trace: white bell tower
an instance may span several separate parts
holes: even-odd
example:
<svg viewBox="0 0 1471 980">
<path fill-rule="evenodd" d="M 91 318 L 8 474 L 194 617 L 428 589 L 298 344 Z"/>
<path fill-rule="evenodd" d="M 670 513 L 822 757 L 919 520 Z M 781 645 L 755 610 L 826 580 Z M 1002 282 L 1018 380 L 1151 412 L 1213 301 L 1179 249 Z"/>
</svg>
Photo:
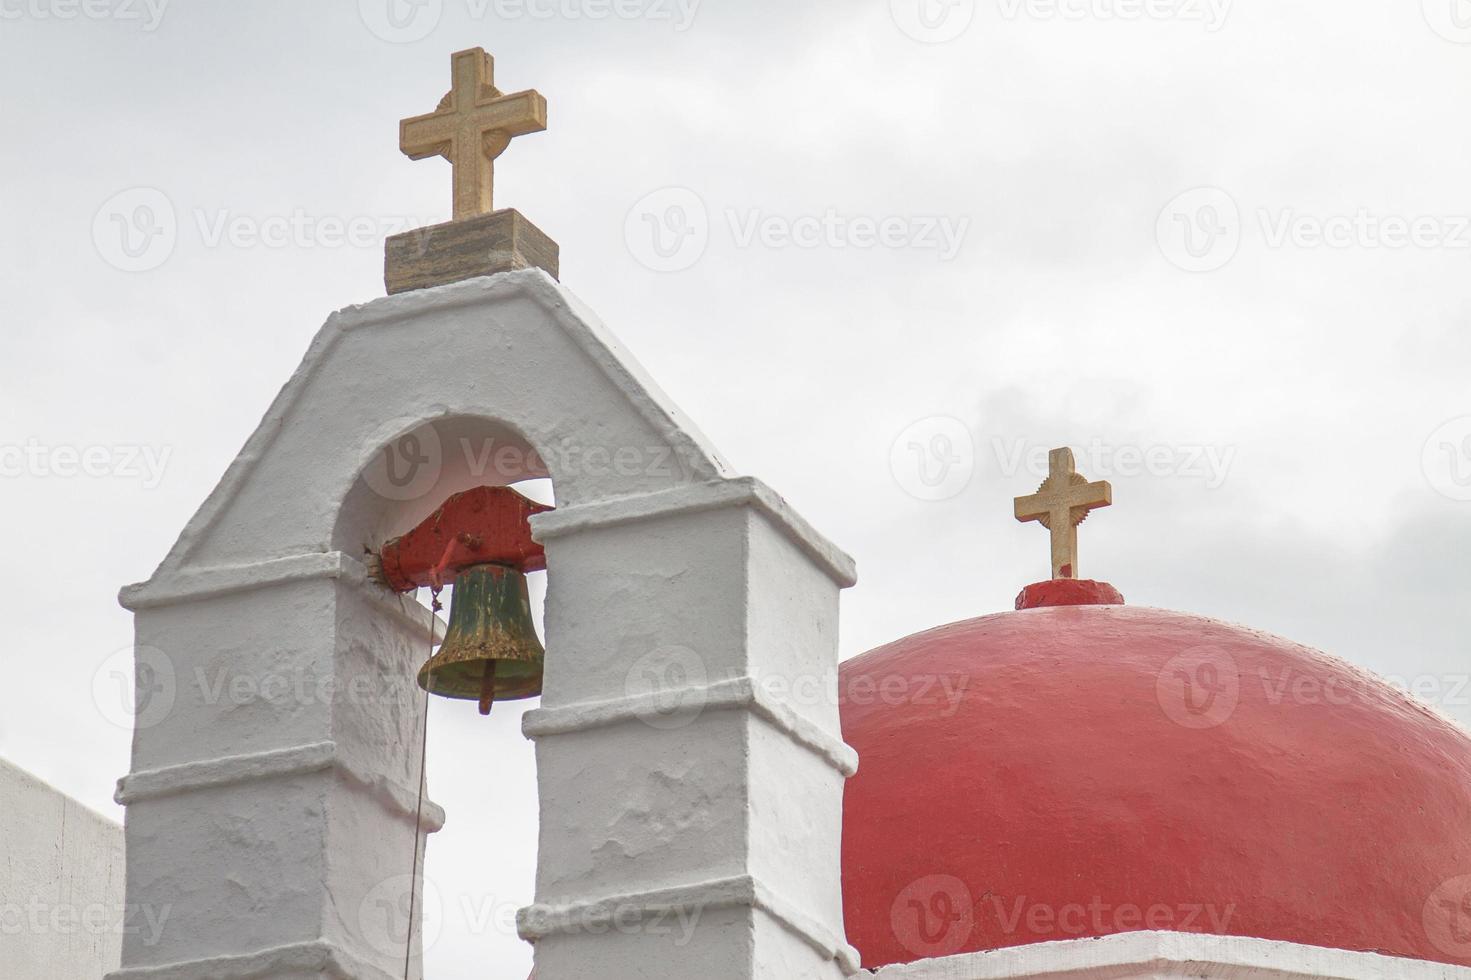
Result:
<svg viewBox="0 0 1471 980">
<path fill-rule="evenodd" d="M 840 738 L 836 696 L 838 590 L 854 582 L 854 565 L 758 480 L 729 476 L 716 454 L 585 308 L 543 271 L 530 268 L 402 293 L 333 315 L 233 465 L 152 578 L 121 593 L 136 618 L 140 702 L 131 769 L 117 795 L 127 806 L 127 903 L 171 912 L 155 943 L 129 935 L 115 980 L 218 980 L 249 977 L 384 980 L 403 976 L 406 937 L 413 978 L 422 974 L 416 942 L 388 923 L 411 899 L 414 840 L 443 823 L 432 803 L 417 812 L 423 695 L 412 679 L 429 650 L 432 613 L 368 580 L 362 555 L 425 518 L 450 494 L 474 485 L 550 476 L 558 508 L 532 522 L 547 552 L 546 671 L 543 704 L 524 721 L 537 755 L 541 819 L 536 902 L 518 917 L 521 935 L 536 945 L 537 980 L 836 980 L 859 969 L 843 934 L 839 858 L 843 784 L 857 760 Z M 478 457 L 459 448 L 471 436 L 509 450 Z M 258 697 L 231 697 L 235 678 Z M 457 821 L 493 820 L 490 814 L 455 813 Z"/>
</svg>

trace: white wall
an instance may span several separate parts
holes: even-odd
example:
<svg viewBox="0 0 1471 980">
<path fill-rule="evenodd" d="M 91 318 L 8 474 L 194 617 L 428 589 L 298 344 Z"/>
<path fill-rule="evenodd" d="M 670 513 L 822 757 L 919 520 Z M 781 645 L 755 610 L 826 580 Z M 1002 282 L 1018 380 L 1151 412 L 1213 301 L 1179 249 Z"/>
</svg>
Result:
<svg viewBox="0 0 1471 980">
<path fill-rule="evenodd" d="M 0 759 L 0 976 L 7 980 L 96 980 L 119 964 L 123 922 L 124 854 L 122 828 L 79 804 L 21 770 Z"/>
</svg>

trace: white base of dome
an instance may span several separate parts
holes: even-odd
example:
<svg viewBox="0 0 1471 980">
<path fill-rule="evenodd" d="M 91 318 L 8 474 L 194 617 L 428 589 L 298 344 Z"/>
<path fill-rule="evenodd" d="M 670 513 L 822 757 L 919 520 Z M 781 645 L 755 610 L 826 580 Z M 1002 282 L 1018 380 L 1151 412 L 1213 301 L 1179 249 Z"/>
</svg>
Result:
<svg viewBox="0 0 1471 980">
<path fill-rule="evenodd" d="M 1052 942 L 920 961 L 878 969 L 874 980 L 1178 980 L 1207 976 L 1215 980 L 1471 980 L 1471 968 L 1421 961 L 1252 938 L 1140 930 L 1101 938 Z"/>
</svg>

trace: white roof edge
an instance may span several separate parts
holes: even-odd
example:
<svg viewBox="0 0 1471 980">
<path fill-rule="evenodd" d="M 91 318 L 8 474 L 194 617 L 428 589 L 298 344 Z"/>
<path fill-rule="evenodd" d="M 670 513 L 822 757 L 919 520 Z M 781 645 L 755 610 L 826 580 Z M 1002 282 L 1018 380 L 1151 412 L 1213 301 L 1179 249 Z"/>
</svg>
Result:
<svg viewBox="0 0 1471 980">
<path fill-rule="evenodd" d="M 713 465 L 710 476 L 732 475 L 725 461 L 689 418 L 680 411 L 634 357 L 580 298 L 541 269 L 531 268 L 388 296 L 339 310 L 332 318 L 345 331 L 421 314 L 459 308 L 519 294 L 534 298 L 561 324 L 605 374 L 628 396 L 640 414 L 662 433 L 680 436 Z"/>
<path fill-rule="evenodd" d="M 778 494 L 758 479 L 751 477 L 735 477 L 588 504 L 562 507 L 532 517 L 533 536 L 539 541 L 581 531 L 727 507 L 751 506 L 840 586 L 845 588 L 856 584 L 856 565 L 853 559 L 817 531 Z"/>
<path fill-rule="evenodd" d="M 1050 942 L 923 960 L 881 968 L 872 973 L 876 980 L 1009 980 L 1014 977 L 1044 980 L 1104 980 L 1139 976 L 1141 972 L 1172 969 L 1210 972 L 1190 973 L 1225 980 L 1300 980 L 1327 978 L 1334 980 L 1471 980 L 1471 967 L 1247 937 L 1158 931 L 1138 931 L 1102 937 Z"/>
<path fill-rule="evenodd" d="M 0 769 L 6 770 L 21 781 L 55 796 L 80 811 L 93 818 L 99 823 L 120 831 L 123 825 L 118 821 L 87 804 L 80 801 L 30 771 L 3 757 L 0 757 Z"/>
<path fill-rule="evenodd" d="M 685 463 L 694 465 L 697 478 L 716 479 L 729 476 L 729 467 L 701 433 L 670 401 L 643 369 L 582 302 L 540 269 L 525 269 L 385 297 L 343 308 L 330 315 L 313 339 L 296 370 L 274 398 L 253 433 L 148 580 L 130 588 L 138 589 L 179 570 L 242 488 L 256 461 L 264 456 L 283 427 L 279 424 L 288 414 L 345 333 L 395 320 L 523 296 L 539 304 L 622 393 L 633 407 L 675 450 L 682 450 Z"/>
</svg>

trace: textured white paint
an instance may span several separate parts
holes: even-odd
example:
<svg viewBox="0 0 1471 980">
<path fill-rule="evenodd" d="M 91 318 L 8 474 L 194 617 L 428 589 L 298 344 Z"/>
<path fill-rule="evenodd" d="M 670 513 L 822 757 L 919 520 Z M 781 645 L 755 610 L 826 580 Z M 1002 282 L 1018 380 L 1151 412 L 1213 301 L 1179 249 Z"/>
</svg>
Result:
<svg viewBox="0 0 1471 980">
<path fill-rule="evenodd" d="M 340 756 L 335 743 L 322 742 L 300 747 L 238 756 L 135 772 L 121 780 L 116 795 L 117 802 L 124 805 L 209 788 L 332 770 L 363 788 L 380 795 L 383 803 L 412 818 L 418 808 L 418 790 L 391 782 L 375 774 L 356 770 Z M 425 799 L 422 810 L 422 823 L 429 832 L 443 828 L 444 816 L 441 808 Z"/>
<path fill-rule="evenodd" d="M 527 715 L 525 730 L 536 737 L 542 795 L 538 908 L 577 910 L 588 902 L 619 907 L 632 919 L 666 904 L 670 886 L 695 889 L 685 906 L 697 919 L 694 940 L 679 946 L 635 930 L 609 941 L 588 927 L 562 930 L 538 944 L 538 965 L 551 967 L 550 977 L 577 977 L 607 948 L 599 976 L 822 977 L 857 969 L 857 956 L 842 939 L 839 860 L 842 784 L 853 758 L 837 747 L 836 664 L 837 593 L 847 574 L 813 557 L 790 526 L 743 494 L 726 506 L 649 513 L 646 500 L 604 507 L 598 521 L 580 522 L 576 507 L 557 515 L 580 531 L 548 537 L 549 583 L 546 629 L 564 657 L 549 663 L 544 707 Z M 749 876 L 762 899 L 735 909 L 702 893 L 736 887 Z M 655 699 L 668 707 L 641 717 L 626 704 L 609 706 L 620 694 L 648 695 L 643 679 L 652 675 Z M 762 693 L 732 706 L 745 678 Z M 662 607 L 657 618 L 640 611 L 650 596 Z M 618 788 L 612 792 L 587 792 L 589 780 Z M 781 715 L 755 707 L 763 701 L 781 706 Z M 797 696 L 807 680 L 817 696 Z M 681 669 L 664 670 L 662 657 Z"/>
<path fill-rule="evenodd" d="M 119 784 L 119 800 L 128 804 L 129 900 L 179 905 L 178 917 L 156 944 L 126 943 L 119 980 L 209 977 L 382 977 L 402 975 L 403 936 L 388 930 L 411 866 L 423 696 L 412 682 L 436 622 L 424 609 L 368 583 L 355 556 L 416 524 L 451 493 L 474 485 L 550 475 L 559 509 L 533 523 L 549 554 L 545 707 L 526 716 L 526 734 L 536 740 L 542 821 L 536 904 L 520 915 L 522 934 L 537 943 L 537 979 L 833 980 L 858 969 L 843 936 L 839 880 L 842 784 L 856 762 L 840 737 L 836 704 L 837 592 L 854 580 L 853 564 L 758 481 L 730 477 L 716 454 L 585 309 L 543 273 L 528 270 L 397 296 L 333 315 L 237 460 L 149 582 L 123 590 L 142 650 L 168 673 L 167 705 L 141 711 L 131 774 Z M 390 499 L 370 475 L 385 446 L 428 433 L 440 449 L 428 484 L 407 500 Z M 337 680 L 329 697 L 263 697 L 266 682 Z M 471 447 L 512 448 L 516 463 Z M 421 832 L 442 821 L 428 805 Z M 459 814 L 454 818 L 493 823 L 493 814 Z M 347 693 L 368 678 L 372 697 Z M 245 679 L 243 698 L 222 680 Z"/>
<path fill-rule="evenodd" d="M 7 980 L 91 980 L 118 966 L 124 926 L 123 829 L 22 771 L 0 759 L 0 976 Z M 145 921 L 132 922 L 128 924 L 148 928 Z"/>
<path fill-rule="evenodd" d="M 807 720 L 786 704 L 776 700 L 750 677 L 702 685 L 686 685 L 680 693 L 698 703 L 702 712 L 739 710 L 751 712 L 788 737 L 812 751 L 846 778 L 857 771 L 858 758 L 854 750 L 819 726 Z M 523 730 L 529 739 L 610 726 L 655 716 L 661 711 L 660 701 L 670 698 L 670 691 L 660 691 L 616 700 L 567 706 L 555 709 L 542 709 L 523 718 Z"/>
<path fill-rule="evenodd" d="M 1101 938 L 1044 943 L 922 961 L 879 969 L 873 980 L 1188 980 L 1207 977 L 1213 980 L 1471 980 L 1471 968 L 1250 938 L 1152 931 L 1139 931 Z"/>
</svg>

